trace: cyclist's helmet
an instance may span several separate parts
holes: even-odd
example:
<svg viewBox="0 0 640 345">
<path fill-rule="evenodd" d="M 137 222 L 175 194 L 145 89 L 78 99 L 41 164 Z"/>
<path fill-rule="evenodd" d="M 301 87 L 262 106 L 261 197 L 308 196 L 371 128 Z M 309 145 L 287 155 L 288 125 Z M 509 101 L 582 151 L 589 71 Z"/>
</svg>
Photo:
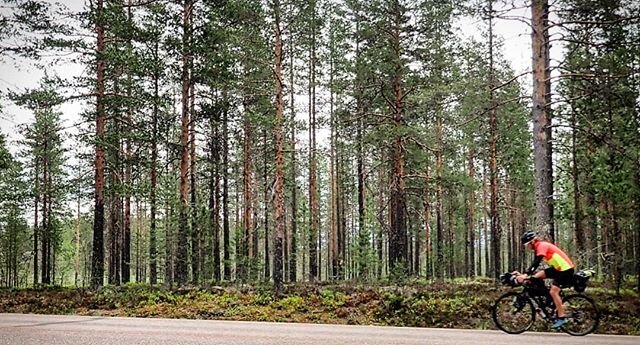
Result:
<svg viewBox="0 0 640 345">
<path fill-rule="evenodd" d="M 526 244 L 533 240 L 536 236 L 536 234 L 532 231 L 527 231 L 521 235 L 521 242 L 522 244 Z"/>
</svg>

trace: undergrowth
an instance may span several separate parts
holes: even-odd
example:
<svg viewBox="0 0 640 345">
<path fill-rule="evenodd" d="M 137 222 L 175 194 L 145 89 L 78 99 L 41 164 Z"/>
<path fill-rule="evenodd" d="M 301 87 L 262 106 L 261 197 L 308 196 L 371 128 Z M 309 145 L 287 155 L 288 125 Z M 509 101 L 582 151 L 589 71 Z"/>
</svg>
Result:
<svg viewBox="0 0 640 345">
<path fill-rule="evenodd" d="M 495 329 L 489 312 L 493 302 L 505 289 L 496 287 L 492 282 L 479 280 L 448 283 L 432 283 L 412 282 L 401 285 L 385 285 L 369 286 L 352 284 L 338 285 L 317 285 L 295 284 L 285 286 L 285 292 L 280 296 L 273 295 L 271 286 L 232 285 L 224 287 L 170 289 L 139 284 L 128 284 L 121 286 L 108 286 L 95 291 L 73 288 L 47 287 L 32 289 L 0 289 L 0 313 L 33 313 L 207 319 L 372 325 L 485 329 Z M 595 299 L 602 314 L 602 321 L 597 333 L 640 335 L 640 299 L 635 291 L 624 291 L 619 295 L 603 287 L 588 289 L 586 293 Z M 540 321 L 535 324 L 534 330 L 549 330 L 547 325 Z"/>
</svg>

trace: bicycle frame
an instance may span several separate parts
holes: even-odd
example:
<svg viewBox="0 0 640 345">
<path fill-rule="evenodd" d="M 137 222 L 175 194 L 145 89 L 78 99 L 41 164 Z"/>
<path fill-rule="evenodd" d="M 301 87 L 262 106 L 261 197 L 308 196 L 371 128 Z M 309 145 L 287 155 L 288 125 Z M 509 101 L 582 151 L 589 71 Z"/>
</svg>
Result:
<svg viewBox="0 0 640 345">
<path fill-rule="evenodd" d="M 555 317 L 556 309 L 555 304 L 552 299 L 549 293 L 545 295 L 532 294 L 526 287 L 520 294 L 526 294 L 527 298 L 533 301 L 536 311 L 540 310 L 543 314 L 542 317 L 547 320 L 551 320 Z"/>
</svg>

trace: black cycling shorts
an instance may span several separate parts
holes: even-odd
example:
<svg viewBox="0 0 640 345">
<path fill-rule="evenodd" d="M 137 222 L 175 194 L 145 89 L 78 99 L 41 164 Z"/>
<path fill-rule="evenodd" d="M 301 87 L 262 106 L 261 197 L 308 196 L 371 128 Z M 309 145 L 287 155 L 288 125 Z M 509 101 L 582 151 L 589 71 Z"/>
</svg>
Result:
<svg viewBox="0 0 640 345">
<path fill-rule="evenodd" d="M 574 270 L 573 268 L 563 271 L 557 271 L 554 267 L 549 267 L 544 270 L 546 278 L 553 279 L 552 284 L 558 286 L 571 285 L 573 282 Z"/>
</svg>

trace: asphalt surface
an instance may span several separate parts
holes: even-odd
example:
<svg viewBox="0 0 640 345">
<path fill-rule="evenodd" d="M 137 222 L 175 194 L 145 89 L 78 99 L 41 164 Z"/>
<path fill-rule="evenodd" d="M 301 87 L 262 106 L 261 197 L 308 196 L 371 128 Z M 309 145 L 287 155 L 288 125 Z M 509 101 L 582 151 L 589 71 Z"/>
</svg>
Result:
<svg viewBox="0 0 640 345">
<path fill-rule="evenodd" d="M 586 345 L 640 345 L 640 337 L 625 336 L 591 335 L 583 337 L 574 337 L 561 333 L 526 333 L 519 335 L 510 335 L 497 331 L 358 326 L 272 323 L 195 320 L 123 318 L 5 314 L 0 314 L 0 345 L 148 345 L 194 345 L 198 344 L 223 345 L 374 345 L 467 345 L 496 345 L 500 344 L 555 345 L 575 344 Z"/>
</svg>

